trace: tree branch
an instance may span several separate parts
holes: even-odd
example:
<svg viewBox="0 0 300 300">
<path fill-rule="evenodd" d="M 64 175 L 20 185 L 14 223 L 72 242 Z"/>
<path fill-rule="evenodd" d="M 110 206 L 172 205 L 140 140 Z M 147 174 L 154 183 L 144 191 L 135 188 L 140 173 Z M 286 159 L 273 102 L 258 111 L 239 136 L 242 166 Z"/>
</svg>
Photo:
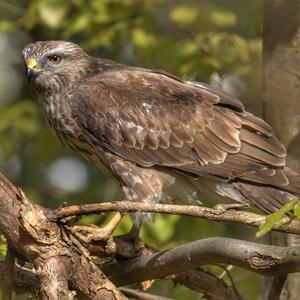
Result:
<svg viewBox="0 0 300 300">
<path fill-rule="evenodd" d="M 139 202 L 120 201 L 114 202 L 76 205 L 60 208 L 55 211 L 55 215 L 60 219 L 72 216 L 80 216 L 92 214 L 101 214 L 116 211 L 125 213 L 142 212 L 173 214 L 196 217 L 221 222 L 228 221 L 238 223 L 240 223 L 254 227 L 258 227 L 265 223 L 265 217 L 251 212 L 242 211 L 234 208 L 245 207 L 239 204 L 225 205 L 218 205 L 214 208 L 210 208 L 198 206 L 182 205 L 158 204 L 148 204 Z M 289 233 L 300 234 L 300 221 L 294 220 L 289 223 L 273 229 L 276 231 Z M 282 222 L 289 221 L 288 217 Z"/>
<path fill-rule="evenodd" d="M 240 296 L 236 293 L 235 289 L 231 286 L 226 284 L 224 280 L 218 278 L 211 274 L 200 269 L 195 269 L 182 273 L 170 276 L 170 279 L 174 280 L 174 282 L 184 285 L 189 288 L 195 291 L 203 293 L 207 296 L 208 299 L 213 300 L 241 300 Z"/>
<path fill-rule="evenodd" d="M 272 246 L 224 238 L 209 238 L 173 248 L 165 252 L 159 252 L 147 257 L 139 258 L 124 262 L 119 262 L 113 265 L 102 266 L 102 268 L 112 281 L 117 285 L 123 285 L 156 278 L 169 278 L 194 290 L 204 293 L 214 300 L 238 300 L 239 297 L 232 287 L 226 285 L 223 280 L 219 280 L 212 275 L 199 270 L 195 270 L 196 267 L 206 264 L 215 263 L 228 263 L 248 269 L 260 274 L 271 276 L 295 272 L 300 270 L 300 247 L 284 247 Z M 33 290 L 37 283 L 37 275 L 31 271 L 15 266 L 14 285 L 20 290 L 24 289 Z M 3 262 L 0 266 L 0 279 L 3 278 Z M 178 274 L 169 276 L 171 274 Z"/>
<path fill-rule="evenodd" d="M 231 264 L 268 276 L 280 275 L 300 271 L 300 247 L 280 247 L 223 238 L 212 238 L 202 240 L 176 247 L 165 252 L 159 252 L 148 256 L 110 265 L 102 265 L 101 267 L 109 277 L 111 281 L 101 271 L 90 258 L 86 250 L 72 231 L 72 227 L 62 224 L 59 220 L 72 216 L 78 216 L 95 213 L 106 213 L 111 211 L 128 212 L 158 212 L 194 216 L 219 221 L 232 221 L 246 224 L 257 227 L 264 222 L 264 217 L 253 213 L 236 210 L 240 205 L 226 205 L 209 208 L 193 206 L 185 206 L 135 203 L 131 202 L 119 202 L 73 206 L 52 210 L 30 203 L 22 192 L 16 188 L 0 173 L 0 231 L 4 233 L 14 251 L 33 264 L 40 282 L 40 299 L 56 298 L 69 300 L 74 298 L 75 290 L 79 297 L 84 296 L 88 299 L 102 299 L 115 300 L 126 299 L 111 282 L 117 285 L 135 283 L 157 278 L 164 278 L 173 274 L 172 279 L 182 283 L 194 289 L 214 296 L 214 299 L 225 299 L 222 295 L 230 295 L 226 299 L 237 299 L 238 295 L 227 286 L 220 287 L 220 282 L 213 280 L 207 281 L 217 287 L 218 293 L 209 294 L 210 290 L 196 283 L 195 278 L 204 278 L 204 274 L 194 269 L 203 265 L 220 263 Z M 121 253 L 121 258 L 137 253 L 135 249 L 130 248 L 127 241 L 119 238 L 112 238 L 109 242 L 114 244 L 116 254 Z M 300 229 L 300 222 L 294 221 L 277 229 L 281 231 L 299 233 Z M 91 245 L 94 250 L 105 253 L 108 241 L 99 241 L 99 243 Z M 70 290 L 71 285 L 74 290 Z"/>
<path fill-rule="evenodd" d="M 230 264 L 267 276 L 277 276 L 300 271 L 300 247 L 282 247 L 267 245 L 227 238 L 221 238 L 215 237 L 201 240 L 179 246 L 164 252 L 159 252 L 149 256 L 130 260 L 125 262 L 104 266 L 103 270 L 116 285 L 123 285 L 158 278 L 163 278 L 170 275 L 188 271 L 207 264 L 212 264 L 221 263 Z"/>
<path fill-rule="evenodd" d="M 60 226 L 55 222 L 56 218 L 52 210 L 47 209 L 29 202 L 23 192 L 17 188 L 0 173 L 0 231 L 6 236 L 8 243 L 15 253 L 23 257 L 33 265 L 39 278 L 40 284 L 39 293 L 40 299 L 55 299 L 66 300 L 73 299 L 76 292 L 88 299 L 93 299 L 122 300 L 126 299 L 93 262 L 86 251 L 72 234 L 62 226 Z M 75 291 L 70 290 L 71 285 Z"/>
<path fill-rule="evenodd" d="M 204 293 L 212 300 L 240 300 L 240 297 L 237 295 L 232 287 L 227 285 L 224 281 L 219 279 L 213 275 L 209 273 L 199 269 L 195 270 L 192 270 L 185 273 L 170 276 L 165 279 L 172 279 L 176 283 L 178 283 L 198 292 Z M 34 294 L 38 285 L 38 277 L 36 273 L 32 270 L 15 265 L 14 268 L 14 278 L 12 282 L 17 293 L 21 293 L 30 292 Z M 133 296 L 133 292 L 134 292 L 136 297 L 144 297 L 155 299 L 163 300 L 168 298 L 151 295 L 139 292 L 135 290 L 133 291 L 131 289 L 127 294 L 126 290 L 124 293 L 124 287 L 119 289 L 127 296 Z M 4 276 L 4 263 L 0 261 L 0 280 L 3 280 Z"/>
</svg>

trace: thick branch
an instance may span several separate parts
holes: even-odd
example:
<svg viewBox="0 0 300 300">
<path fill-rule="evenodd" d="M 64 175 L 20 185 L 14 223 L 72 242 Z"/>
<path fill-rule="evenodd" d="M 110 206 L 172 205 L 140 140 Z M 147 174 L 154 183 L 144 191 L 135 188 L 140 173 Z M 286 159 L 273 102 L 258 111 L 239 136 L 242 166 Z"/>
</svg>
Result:
<svg viewBox="0 0 300 300">
<path fill-rule="evenodd" d="M 30 203 L 22 192 L 14 187 L 5 177 L 0 174 L 0 229 L 6 236 L 12 248 L 32 263 L 41 282 L 40 295 L 42 299 L 72 299 L 75 293 L 68 288 L 72 286 L 79 296 L 83 295 L 89 299 L 126 299 L 105 276 L 89 257 L 89 255 L 72 233 L 68 226 L 58 226 L 57 219 L 94 213 L 106 213 L 111 211 L 128 212 L 159 212 L 194 216 L 219 221 L 233 221 L 255 226 L 261 225 L 264 221 L 264 217 L 259 215 L 234 209 L 235 205 L 210 208 L 191 206 L 161 205 L 147 205 L 142 203 L 120 202 L 75 206 L 68 207 L 53 211 Z M 300 270 L 300 247 L 279 247 L 223 238 L 212 238 L 183 245 L 162 253 L 156 253 L 152 255 L 108 266 L 103 266 L 110 278 L 115 284 L 120 285 L 139 282 L 156 278 L 163 278 L 175 274 L 178 281 L 184 282 L 183 272 L 189 272 L 202 265 L 214 263 L 222 263 L 235 265 L 267 276 L 282 275 Z M 278 229 L 282 231 L 299 233 L 300 229 L 295 226 L 300 224 L 295 221 Z M 124 241 L 120 240 L 121 245 Z"/>
<path fill-rule="evenodd" d="M 127 261 L 123 263 L 112 264 L 103 268 L 104 271 L 115 284 L 122 285 L 157 278 L 162 278 L 174 274 L 178 274 L 208 264 L 222 263 L 235 265 L 254 272 L 268 276 L 277 276 L 300 271 L 300 247 L 280 247 L 226 238 L 208 238 L 176 247 L 165 252 L 161 252 L 148 256 Z"/>
<path fill-rule="evenodd" d="M 205 294 L 212 300 L 240 300 L 240 297 L 236 293 L 233 288 L 234 287 L 229 286 L 222 280 L 209 273 L 199 269 L 193 270 L 166 278 L 166 279 L 170 279 L 179 284 L 184 285 L 191 289 Z M 36 273 L 32 270 L 27 269 L 16 265 L 14 268 L 14 278 L 13 282 L 14 288 L 18 293 L 23 293 L 28 292 L 35 293 L 36 289 L 38 285 L 38 279 Z M 131 290 L 124 293 L 124 288 L 119 288 L 123 293 L 128 296 L 133 296 L 134 293 L 136 297 L 142 297 L 150 299 L 156 299 L 163 300 L 168 298 L 163 297 L 155 296 Z M 3 280 L 4 276 L 4 263 L 0 262 L 0 280 Z"/>
<path fill-rule="evenodd" d="M 40 286 L 39 295 L 41 299 L 53 299 L 68 300 L 74 298 L 74 292 L 69 289 L 71 285 L 79 295 L 83 295 L 87 299 L 99 299 L 116 300 L 127 299 L 117 289 L 105 276 L 102 272 L 90 259 L 88 253 L 73 236 L 65 228 L 52 221 L 56 219 L 52 211 L 31 203 L 27 199 L 21 190 L 19 190 L 0 173 L 0 230 L 6 237 L 10 246 L 18 254 L 33 264 L 40 281 Z"/>
<path fill-rule="evenodd" d="M 175 275 L 170 276 L 175 282 L 185 286 L 195 291 L 203 293 L 207 296 L 208 299 L 213 300 L 241 300 L 240 297 L 232 286 L 226 284 L 225 281 L 214 276 L 214 275 L 199 269 L 194 269 L 196 270 L 191 270 L 186 272 Z"/>
<path fill-rule="evenodd" d="M 212 238 L 198 241 L 177 247 L 165 252 L 159 252 L 153 255 L 102 267 L 104 271 L 116 285 L 123 285 L 156 278 L 164 278 L 172 274 L 179 274 L 168 277 L 181 284 L 183 284 L 197 291 L 204 292 L 212 299 L 220 300 L 231 299 L 238 300 L 238 296 L 233 289 L 221 281 L 200 270 L 194 270 L 199 266 L 212 263 L 223 263 L 236 265 L 253 271 L 257 273 L 269 276 L 280 275 L 288 273 L 295 272 L 300 270 L 300 247 L 278 247 L 225 238 Z M 36 284 L 37 276 L 33 273 L 16 266 L 15 271 L 15 286 L 22 289 L 25 287 L 31 289 Z M 3 267 L 0 263 L 0 279 L 1 279 Z"/>
<path fill-rule="evenodd" d="M 254 227 L 258 227 L 265 223 L 265 217 L 254 213 L 234 209 L 235 206 L 239 207 L 240 205 L 219 205 L 215 208 L 210 208 L 197 206 L 183 205 L 155 204 L 149 204 L 137 202 L 119 201 L 121 202 L 113 202 L 78 205 L 64 207 L 56 210 L 56 215 L 59 219 L 71 216 L 81 216 L 91 214 L 100 214 L 114 211 L 131 213 L 134 212 L 148 212 L 157 213 L 174 214 L 202 218 L 217 221 L 227 221 L 245 224 Z M 300 234 L 300 223 L 297 219 L 287 224 L 274 229 L 272 230 L 289 233 Z"/>
</svg>

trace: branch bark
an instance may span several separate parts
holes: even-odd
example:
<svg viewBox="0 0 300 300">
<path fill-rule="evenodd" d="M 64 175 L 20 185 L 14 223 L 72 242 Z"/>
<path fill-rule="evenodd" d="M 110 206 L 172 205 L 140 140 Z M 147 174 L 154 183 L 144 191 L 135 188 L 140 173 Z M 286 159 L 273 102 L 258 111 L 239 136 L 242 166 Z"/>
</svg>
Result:
<svg viewBox="0 0 300 300">
<path fill-rule="evenodd" d="M 65 207 L 56 210 L 55 215 L 60 219 L 72 216 L 80 216 L 92 214 L 101 214 L 114 211 L 131 213 L 136 212 L 145 212 L 158 213 L 173 214 L 196 217 L 221 222 L 227 221 L 237 223 L 248 225 L 254 227 L 258 227 L 265 223 L 265 217 L 257 214 L 236 209 L 242 206 L 240 204 L 224 205 L 218 205 L 214 208 L 210 208 L 197 206 L 185 205 L 155 204 L 150 204 L 138 202 L 119 201 L 117 202 L 112 202 L 89 204 L 77 205 Z M 294 220 L 289 223 L 273 229 L 276 231 L 289 233 L 300 234 L 300 221 Z M 282 222 L 289 221 L 288 217 Z"/>
<path fill-rule="evenodd" d="M 185 286 L 195 291 L 201 292 L 206 295 L 208 299 L 213 300 L 241 300 L 241 298 L 233 287 L 225 283 L 225 281 L 216 277 L 213 275 L 200 269 L 195 269 L 182 273 L 170 276 L 175 282 Z"/>
<path fill-rule="evenodd" d="M 49 210 L 29 202 L 23 193 L 12 185 L 4 176 L 0 174 L 0 231 L 5 234 L 10 245 L 16 253 L 32 263 L 40 282 L 40 299 L 73 299 L 75 293 L 88 299 L 110 299 L 114 300 L 127 299 L 119 291 L 114 284 L 118 286 L 158 278 L 163 278 L 173 275 L 172 279 L 199 291 L 212 292 L 195 282 L 195 278 L 203 278 L 204 274 L 194 269 L 203 265 L 221 263 L 235 265 L 267 276 L 282 275 L 300 271 L 300 247 L 280 247 L 223 238 L 212 238 L 202 240 L 176 247 L 165 252 L 159 252 L 148 256 L 110 265 L 101 265 L 102 272 L 98 266 L 91 260 L 87 251 L 73 233 L 72 228 L 62 222 L 70 216 L 79 216 L 94 213 L 106 213 L 111 211 L 128 212 L 159 212 L 194 216 L 219 221 L 232 221 L 255 226 L 261 225 L 264 221 L 264 217 L 259 215 L 234 209 L 236 205 L 227 205 L 210 208 L 191 206 L 161 205 L 147 205 L 142 203 L 122 202 L 106 203 L 76 206 L 72 206 L 56 210 Z M 237 299 L 238 295 L 227 286 L 221 287 L 217 281 L 209 280 L 211 284 L 218 289 L 218 293 L 212 293 L 215 299 Z M 127 245 L 127 241 L 120 238 L 113 238 L 108 242 L 115 243 L 118 252 L 120 247 L 126 250 L 120 252 L 123 257 L 131 254 L 136 255 L 136 250 Z M 299 233 L 299 222 L 294 221 L 276 230 Z M 93 246 L 97 251 L 105 253 L 106 245 L 102 243 Z M 221 298 L 223 293 L 228 298 Z"/>
<path fill-rule="evenodd" d="M 240 297 L 236 293 L 232 287 L 228 285 L 222 280 L 207 272 L 205 272 L 200 269 L 192 270 L 187 272 L 170 276 L 165 279 L 170 279 L 195 291 L 203 293 L 208 296 L 212 300 L 240 300 Z M 28 292 L 35 293 L 36 289 L 38 285 L 38 281 L 37 274 L 32 270 L 15 265 L 14 270 L 14 281 L 13 279 L 14 289 L 19 293 L 23 293 Z M 0 280 L 3 280 L 4 276 L 4 263 L 0 263 Z M 145 295 L 139 294 L 140 297 L 150 297 L 150 294 Z M 120 288 L 121 291 L 124 292 L 124 288 Z M 124 295 L 131 296 L 125 292 Z M 151 296 L 154 297 L 159 297 L 157 296 Z M 159 298 L 161 300 L 164 298 Z"/>
<path fill-rule="evenodd" d="M 91 260 L 88 253 L 80 244 L 64 227 L 58 226 L 53 211 L 31 203 L 28 200 L 22 191 L 18 189 L 0 173 L 0 230 L 6 237 L 10 246 L 16 254 L 20 255 L 33 264 L 40 281 L 39 296 L 42 299 L 55 299 L 68 300 L 74 298 L 75 292 L 84 296 L 88 299 L 93 299 L 122 300 L 127 298 L 121 294 L 118 290 L 106 277 L 103 273 Z M 69 289 L 71 285 L 75 291 Z"/>
<path fill-rule="evenodd" d="M 159 252 L 152 255 L 127 261 L 126 262 L 103 266 L 103 270 L 116 285 L 123 285 L 158 278 L 163 278 L 170 275 L 188 271 L 207 264 L 212 264 L 221 263 L 230 264 L 267 276 L 277 276 L 300 271 L 300 247 L 282 247 L 255 243 L 242 240 L 215 237 L 201 240 L 179 246 L 164 252 Z"/>
</svg>

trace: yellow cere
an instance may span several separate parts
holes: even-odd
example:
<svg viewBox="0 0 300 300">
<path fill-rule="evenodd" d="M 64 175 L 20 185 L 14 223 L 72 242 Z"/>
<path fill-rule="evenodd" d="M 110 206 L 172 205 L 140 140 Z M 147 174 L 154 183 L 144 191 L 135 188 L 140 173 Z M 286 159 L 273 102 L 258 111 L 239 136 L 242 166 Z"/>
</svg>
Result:
<svg viewBox="0 0 300 300">
<path fill-rule="evenodd" d="M 30 69 L 36 68 L 37 64 L 36 60 L 34 58 L 30 58 L 27 62 L 28 63 L 26 63 L 28 68 L 32 68 Z"/>
</svg>

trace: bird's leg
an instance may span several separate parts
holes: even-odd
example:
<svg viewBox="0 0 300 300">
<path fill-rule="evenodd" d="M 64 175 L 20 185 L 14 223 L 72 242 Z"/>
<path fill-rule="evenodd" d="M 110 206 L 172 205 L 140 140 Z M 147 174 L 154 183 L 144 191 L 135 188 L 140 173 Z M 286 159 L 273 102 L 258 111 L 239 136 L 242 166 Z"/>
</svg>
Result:
<svg viewBox="0 0 300 300">
<path fill-rule="evenodd" d="M 122 220 L 123 216 L 120 212 L 116 212 L 116 213 L 113 217 L 104 227 L 98 229 L 101 231 L 102 231 L 103 237 L 107 237 L 107 238 L 111 237 L 111 236 L 113 232 L 116 228 L 120 222 Z"/>
<path fill-rule="evenodd" d="M 118 238 L 132 245 L 134 250 L 138 257 L 139 256 L 143 255 L 144 244 L 141 240 L 139 236 L 140 231 L 143 219 L 141 213 L 132 213 L 130 215 L 133 221 L 133 224 L 130 230 L 126 233 L 120 236 L 118 236 Z"/>
<path fill-rule="evenodd" d="M 133 213 L 135 214 L 131 214 L 131 216 L 133 220 L 133 224 L 129 232 L 121 237 L 123 239 L 130 242 L 133 246 L 135 251 L 137 254 L 137 256 L 147 256 L 153 254 L 153 251 L 142 242 L 139 236 L 140 231 L 144 218 L 142 213 Z M 150 288 L 155 281 L 156 280 L 145 280 L 147 281 L 140 282 L 138 285 L 141 290 L 145 291 Z"/>
</svg>

